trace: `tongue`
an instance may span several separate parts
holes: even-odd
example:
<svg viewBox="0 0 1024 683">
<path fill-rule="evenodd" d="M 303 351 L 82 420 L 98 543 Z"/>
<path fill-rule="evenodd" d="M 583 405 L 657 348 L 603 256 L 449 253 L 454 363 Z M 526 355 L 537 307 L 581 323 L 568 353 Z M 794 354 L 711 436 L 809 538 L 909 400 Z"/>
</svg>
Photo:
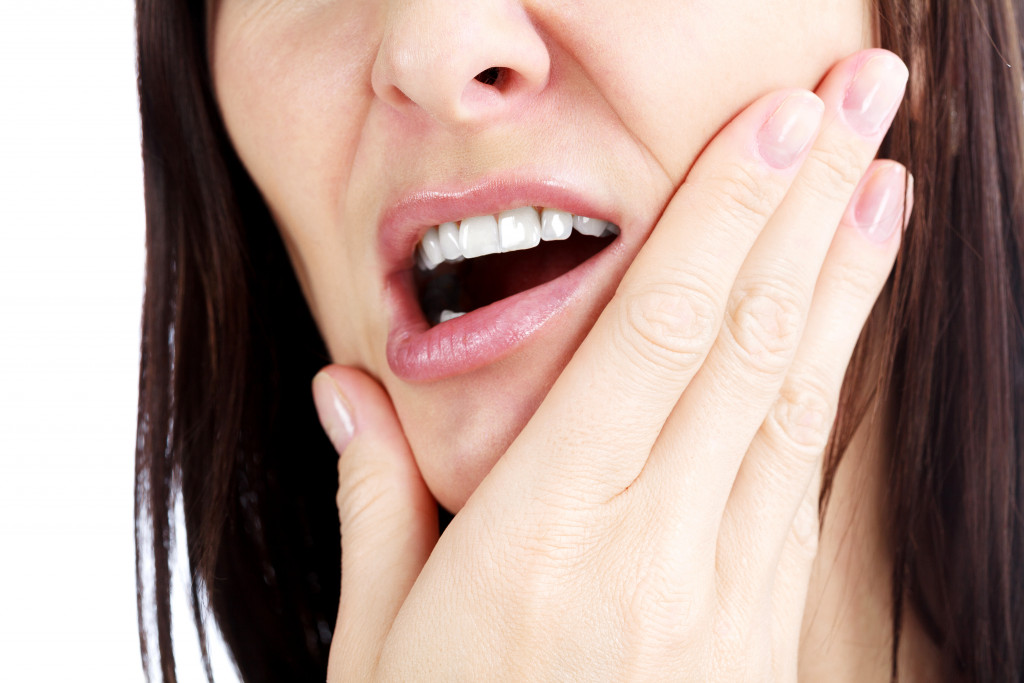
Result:
<svg viewBox="0 0 1024 683">
<path fill-rule="evenodd" d="M 612 238 L 597 238 L 574 235 L 569 240 L 544 242 L 532 249 L 476 258 L 463 262 L 461 277 L 463 291 L 469 295 L 473 310 L 553 280 L 571 270 L 597 253 L 610 242 Z"/>
</svg>

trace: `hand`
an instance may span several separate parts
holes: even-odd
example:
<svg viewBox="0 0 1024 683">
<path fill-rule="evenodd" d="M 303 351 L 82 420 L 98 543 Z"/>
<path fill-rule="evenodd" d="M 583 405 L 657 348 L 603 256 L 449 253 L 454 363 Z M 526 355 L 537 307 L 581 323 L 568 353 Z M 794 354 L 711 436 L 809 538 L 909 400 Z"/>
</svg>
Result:
<svg viewBox="0 0 1024 683">
<path fill-rule="evenodd" d="M 352 368 L 329 367 L 313 383 L 321 420 L 339 451 L 339 506 L 343 543 L 341 604 L 331 652 L 329 680 L 497 680 L 596 679 L 795 680 L 801 619 L 818 536 L 818 474 L 849 355 L 892 265 L 904 225 L 905 169 L 892 161 L 872 161 L 906 85 L 906 67 L 885 50 L 868 50 L 838 63 L 814 94 L 797 90 L 775 92 L 754 103 L 719 133 L 695 164 L 598 321 L 529 423 L 438 540 L 434 501 L 422 481 L 387 396 L 375 382 Z M 353 423 L 336 408 L 347 403 Z"/>
</svg>

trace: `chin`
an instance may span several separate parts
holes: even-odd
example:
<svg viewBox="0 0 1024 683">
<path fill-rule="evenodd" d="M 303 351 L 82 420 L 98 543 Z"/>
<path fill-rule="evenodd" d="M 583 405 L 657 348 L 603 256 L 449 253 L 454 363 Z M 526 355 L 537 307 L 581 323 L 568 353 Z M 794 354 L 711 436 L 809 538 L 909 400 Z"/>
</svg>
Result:
<svg viewBox="0 0 1024 683">
<path fill-rule="evenodd" d="M 463 186 L 421 189 L 395 201 L 381 220 L 380 258 L 387 324 L 385 366 L 378 374 L 393 402 L 424 479 L 439 504 L 456 513 L 523 429 L 596 320 L 652 228 L 654 219 L 636 220 L 626 208 L 604 193 L 590 190 L 584 178 L 553 179 L 552 173 L 532 177 L 522 175 L 491 176 Z"/>
<path fill-rule="evenodd" d="M 616 270 L 613 277 L 602 286 L 577 292 L 571 303 L 521 343 L 511 345 L 512 351 L 489 363 L 442 379 L 411 382 L 388 372 L 383 380 L 393 402 L 425 482 L 439 503 L 453 513 L 458 512 L 529 421 L 612 295 L 621 273 Z"/>
</svg>

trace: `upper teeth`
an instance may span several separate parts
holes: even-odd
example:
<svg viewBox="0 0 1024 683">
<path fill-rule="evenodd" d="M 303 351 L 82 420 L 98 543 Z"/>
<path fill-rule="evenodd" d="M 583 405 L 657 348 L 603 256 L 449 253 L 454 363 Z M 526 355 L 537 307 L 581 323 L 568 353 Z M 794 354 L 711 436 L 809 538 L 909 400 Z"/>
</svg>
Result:
<svg viewBox="0 0 1024 683">
<path fill-rule="evenodd" d="M 569 237 L 574 227 L 581 234 L 594 236 L 617 235 L 620 229 L 615 225 L 603 220 L 580 216 L 556 209 L 544 208 L 539 214 L 535 208 L 527 206 L 505 211 L 498 214 L 465 218 L 459 224 L 449 222 L 430 228 L 421 240 L 416 251 L 417 263 L 423 270 L 432 270 L 445 261 L 454 261 L 502 252 L 529 249 L 538 245 L 541 241 L 562 240 Z"/>
</svg>

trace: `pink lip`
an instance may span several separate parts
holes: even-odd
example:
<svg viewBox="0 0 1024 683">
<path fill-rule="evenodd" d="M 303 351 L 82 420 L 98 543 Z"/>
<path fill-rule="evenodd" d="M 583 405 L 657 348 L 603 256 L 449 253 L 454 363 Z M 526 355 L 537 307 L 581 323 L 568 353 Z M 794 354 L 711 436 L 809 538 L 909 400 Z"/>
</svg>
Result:
<svg viewBox="0 0 1024 683">
<path fill-rule="evenodd" d="M 472 216 L 486 215 L 521 206 L 556 207 L 576 214 L 606 219 L 622 227 L 623 218 L 566 185 L 552 180 L 532 181 L 504 177 L 487 179 L 468 189 L 425 191 L 408 196 L 390 207 L 381 220 L 380 246 L 385 272 L 385 288 L 392 318 L 387 343 L 387 360 L 395 375 L 407 381 L 433 381 L 477 369 L 507 356 L 553 320 L 587 289 L 587 283 L 604 276 L 611 277 L 614 257 L 622 249 L 608 248 L 556 279 L 431 328 L 420 310 L 412 280 L 413 252 L 421 237 L 431 226 Z"/>
</svg>

